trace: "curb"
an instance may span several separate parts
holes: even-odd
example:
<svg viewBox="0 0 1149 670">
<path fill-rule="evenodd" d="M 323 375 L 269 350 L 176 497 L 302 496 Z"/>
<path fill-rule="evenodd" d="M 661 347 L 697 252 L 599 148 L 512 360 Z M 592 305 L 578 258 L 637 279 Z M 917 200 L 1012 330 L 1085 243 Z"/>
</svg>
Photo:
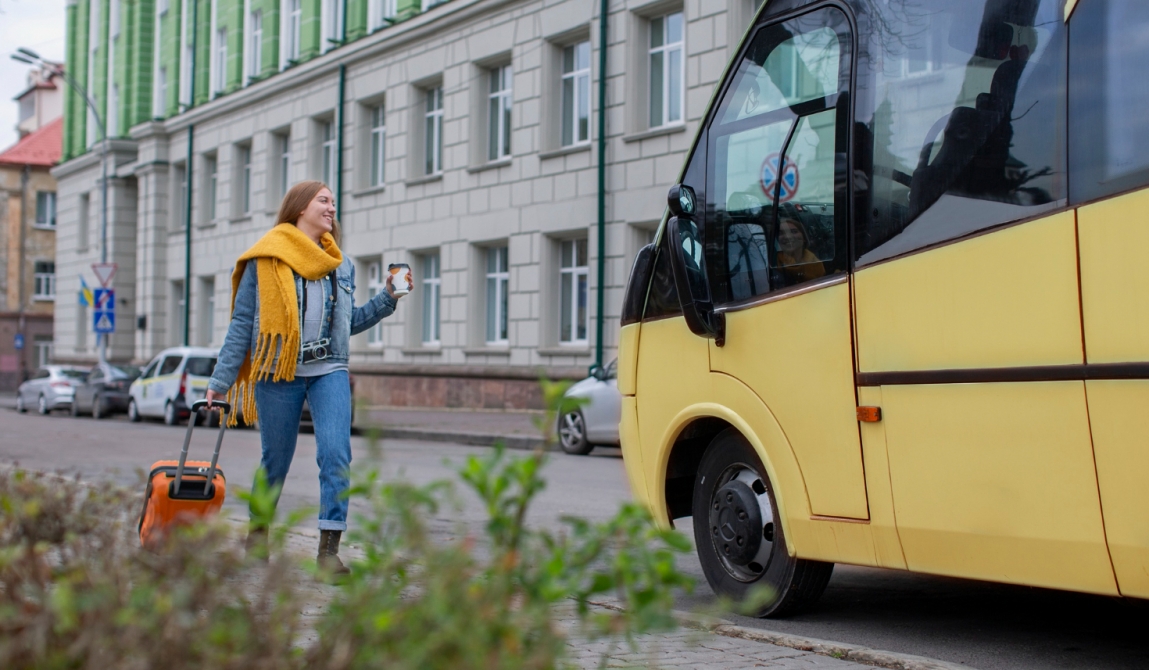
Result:
<svg viewBox="0 0 1149 670">
<path fill-rule="evenodd" d="M 971 666 L 952 663 L 915 655 L 874 649 L 863 646 L 805 637 L 738 625 L 727 620 L 695 614 L 674 609 L 672 613 L 681 625 L 723 636 L 770 644 L 867 665 L 896 670 L 974 670 Z M 590 603 L 612 610 L 623 610 L 618 601 L 594 601 Z"/>
<path fill-rule="evenodd" d="M 547 449 L 546 441 L 540 437 L 528 436 L 429 430 L 420 428 L 356 426 L 357 430 L 361 435 L 372 435 L 373 433 L 382 438 L 405 439 L 439 442 L 447 442 L 475 446 L 493 446 L 501 441 L 508 449 L 523 450 Z M 551 446 L 550 451 L 557 450 Z"/>
</svg>

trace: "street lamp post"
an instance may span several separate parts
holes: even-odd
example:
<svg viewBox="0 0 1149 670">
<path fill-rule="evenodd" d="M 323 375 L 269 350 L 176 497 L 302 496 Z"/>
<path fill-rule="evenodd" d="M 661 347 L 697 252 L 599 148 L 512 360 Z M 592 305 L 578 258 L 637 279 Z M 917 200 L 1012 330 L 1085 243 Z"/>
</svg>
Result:
<svg viewBox="0 0 1149 670">
<path fill-rule="evenodd" d="M 108 139 L 106 125 L 98 111 L 94 100 L 88 92 L 66 72 L 61 65 L 45 60 L 32 50 L 21 47 L 10 57 L 17 61 L 40 67 L 54 75 L 61 77 L 86 103 L 96 122 L 101 134 L 101 212 L 100 217 L 101 235 L 100 254 L 102 263 L 107 264 L 107 186 L 108 182 L 107 167 Z M 98 344 L 98 360 L 101 365 L 106 363 L 107 336 L 97 332 Z M 87 327 L 84 323 L 77 327 Z"/>
</svg>

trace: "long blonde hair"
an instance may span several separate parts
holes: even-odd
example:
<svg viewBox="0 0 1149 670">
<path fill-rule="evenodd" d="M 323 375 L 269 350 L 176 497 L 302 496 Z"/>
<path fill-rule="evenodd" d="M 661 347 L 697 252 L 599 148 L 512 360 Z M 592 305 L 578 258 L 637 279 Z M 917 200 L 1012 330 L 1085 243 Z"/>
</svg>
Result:
<svg viewBox="0 0 1149 670">
<path fill-rule="evenodd" d="M 306 180 L 294 184 L 288 191 L 282 199 L 275 225 L 282 223 L 289 223 L 296 226 L 300 216 L 319 192 L 325 188 L 334 193 L 332 189 L 322 181 L 314 180 Z M 341 244 L 341 227 L 337 218 L 333 222 L 331 233 L 337 245 Z"/>
</svg>

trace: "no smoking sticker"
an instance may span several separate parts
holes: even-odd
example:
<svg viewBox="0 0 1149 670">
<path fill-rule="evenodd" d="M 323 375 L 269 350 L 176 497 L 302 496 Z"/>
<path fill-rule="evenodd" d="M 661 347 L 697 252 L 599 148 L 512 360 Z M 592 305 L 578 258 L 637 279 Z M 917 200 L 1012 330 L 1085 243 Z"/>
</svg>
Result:
<svg viewBox="0 0 1149 670">
<path fill-rule="evenodd" d="M 778 195 L 780 203 L 784 203 L 794 198 L 798 191 L 800 182 L 800 176 L 798 166 L 791 159 L 787 158 L 781 170 L 779 169 L 780 155 L 776 153 L 768 156 L 762 165 L 760 172 L 760 183 L 765 194 L 773 201 L 775 190 L 778 186 L 779 174 L 781 172 L 781 183 Z"/>
</svg>

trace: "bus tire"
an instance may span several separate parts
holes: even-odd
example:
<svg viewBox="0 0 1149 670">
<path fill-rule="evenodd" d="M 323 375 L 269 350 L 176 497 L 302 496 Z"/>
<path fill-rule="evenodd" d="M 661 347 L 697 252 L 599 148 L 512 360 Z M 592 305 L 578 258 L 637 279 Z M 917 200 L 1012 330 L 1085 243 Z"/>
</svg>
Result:
<svg viewBox="0 0 1149 670">
<path fill-rule="evenodd" d="M 751 607 L 744 614 L 761 617 L 784 617 L 802 612 L 815 604 L 828 584 L 834 564 L 797 558 L 789 555 L 775 499 L 774 489 L 758 456 L 742 435 L 728 428 L 713 439 L 704 454 L 696 476 L 692 505 L 695 539 L 701 566 L 709 584 L 717 595 Z"/>
</svg>

